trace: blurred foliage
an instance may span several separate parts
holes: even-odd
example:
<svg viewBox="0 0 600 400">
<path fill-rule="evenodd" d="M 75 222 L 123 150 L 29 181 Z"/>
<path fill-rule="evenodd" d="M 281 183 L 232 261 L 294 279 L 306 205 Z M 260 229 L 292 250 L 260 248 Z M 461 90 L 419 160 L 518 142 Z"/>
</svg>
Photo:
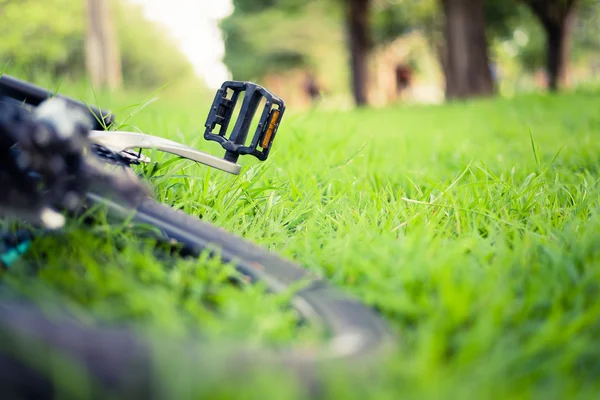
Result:
<svg viewBox="0 0 600 400">
<path fill-rule="evenodd" d="M 519 5 L 518 10 L 513 16 L 510 22 L 510 29 L 505 34 L 495 39 L 501 43 L 504 52 L 510 57 L 515 58 L 524 70 L 529 71 L 534 71 L 545 66 L 546 41 L 544 29 L 530 10 L 526 7 Z"/>
<path fill-rule="evenodd" d="M 241 13 L 255 13 L 267 10 L 273 8 L 278 8 L 289 12 L 299 11 L 306 3 L 315 0 L 309 0 L 305 1 L 299 0 L 233 0 L 233 3 L 236 10 Z"/>
<path fill-rule="evenodd" d="M 414 30 L 421 30 L 431 39 L 439 40 L 442 34 L 443 22 L 440 0 L 376 0 L 374 4 L 375 11 L 373 29 L 377 44 L 381 44 L 395 39 L 399 36 Z M 519 8 L 517 4 L 511 1 L 484 0 L 488 36 L 493 37 L 506 36 L 512 34 L 511 22 L 519 12 Z"/>
<path fill-rule="evenodd" d="M 46 74 L 81 74 L 84 65 L 85 17 L 84 1 L 79 0 L 45 0 L 42 6 L 39 1 L 31 0 L 0 0 L 0 59 L 3 63 L 25 69 L 32 73 L 42 71 Z"/>
<path fill-rule="evenodd" d="M 226 52 L 224 60 L 235 79 L 248 80 L 259 80 L 267 75 L 296 68 L 315 71 L 340 71 L 344 69 L 346 55 L 345 51 L 342 10 L 334 0 L 327 1 L 273 0 L 234 0 L 234 12 L 220 23 L 224 36 Z M 328 87 L 344 87 L 347 81 L 344 74 L 334 74 Z"/>
<path fill-rule="evenodd" d="M 221 26 L 226 37 L 226 52 L 225 61 L 236 79 L 258 79 L 274 72 L 296 68 L 327 71 L 328 76 L 341 76 L 346 66 L 344 27 L 343 0 L 234 0 L 235 9 L 232 15 L 223 21 Z M 545 67 L 545 34 L 539 22 L 526 6 L 517 0 L 500 1 L 496 0 L 485 0 L 485 7 L 488 39 L 492 48 L 491 59 L 500 64 L 507 56 L 520 64 L 523 70 L 530 72 Z M 401 36 L 416 31 L 423 33 L 434 50 L 441 51 L 443 44 L 443 18 L 439 0 L 372 0 L 372 35 L 374 47 L 385 46 Z M 571 60 L 585 62 L 594 58 L 600 48 L 600 0 L 579 0 L 572 33 Z M 326 64 L 328 68 L 320 68 L 320 64 Z"/>
<path fill-rule="evenodd" d="M 546 62 L 546 44 L 545 31 L 534 14 L 526 7 L 520 4 L 515 8 L 516 12 L 509 18 L 505 34 L 497 38 L 503 41 L 504 48 L 508 54 L 517 59 L 523 69 L 530 72 L 544 67 Z M 570 51 L 570 58 L 573 63 L 586 63 L 597 58 L 600 47 L 600 0 L 581 0 L 576 5 L 573 23 L 571 28 Z"/>
<path fill-rule="evenodd" d="M 397 37 L 415 30 L 423 31 L 430 39 L 442 28 L 439 0 L 374 0 L 373 25 L 373 34 L 375 45 L 381 45 L 393 41 Z"/>
<path fill-rule="evenodd" d="M 20 70 L 28 80 L 40 75 L 78 80 L 85 77 L 85 43 L 87 14 L 84 0 L 0 0 L 0 62 L 12 70 Z M 144 87 L 157 88 L 176 78 L 193 78 L 192 66 L 161 27 L 145 19 L 140 7 L 132 5 L 125 0 L 113 0 L 114 23 L 118 33 L 125 85 L 129 87 Z"/>
<path fill-rule="evenodd" d="M 297 0 L 234 0 L 235 9 L 233 14 L 222 22 L 221 26 L 226 36 L 226 54 L 225 61 L 235 77 L 246 79 L 255 79 L 266 75 L 276 70 L 296 68 L 311 68 L 323 61 L 323 54 L 316 49 L 321 45 L 326 43 L 330 47 L 344 48 L 344 0 L 303 1 Z M 437 48 L 442 38 L 442 18 L 438 0 L 372 0 L 372 45 L 375 47 L 384 45 L 409 32 L 419 29 Z M 508 35 L 511 31 L 508 22 L 515 13 L 515 4 L 510 2 L 502 2 L 486 0 L 486 9 L 490 31 L 495 35 Z"/>
<path fill-rule="evenodd" d="M 573 40 L 575 43 L 573 50 L 573 56 L 578 58 L 590 55 L 597 58 L 599 57 L 600 49 L 600 0 L 582 0 L 579 5 L 574 27 L 573 28 Z"/>
<path fill-rule="evenodd" d="M 166 30 L 160 25 L 146 21 L 140 7 L 121 0 L 116 8 L 115 19 L 121 53 L 124 81 L 132 85 L 156 88 L 177 78 L 194 79 L 194 73 L 192 65 L 179 49 Z"/>
</svg>

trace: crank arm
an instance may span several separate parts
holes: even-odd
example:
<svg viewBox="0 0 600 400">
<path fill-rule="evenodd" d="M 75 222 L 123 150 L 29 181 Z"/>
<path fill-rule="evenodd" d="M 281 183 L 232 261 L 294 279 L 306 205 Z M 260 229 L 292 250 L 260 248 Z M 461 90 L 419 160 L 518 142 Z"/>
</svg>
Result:
<svg viewBox="0 0 600 400">
<path fill-rule="evenodd" d="M 94 143 L 103 146 L 112 151 L 119 153 L 127 150 L 136 149 L 154 149 L 176 155 L 232 174 L 239 175 L 241 169 L 240 165 L 192 148 L 171 140 L 141 133 L 120 131 L 104 131 L 92 130 L 89 134 L 89 139 Z"/>
</svg>

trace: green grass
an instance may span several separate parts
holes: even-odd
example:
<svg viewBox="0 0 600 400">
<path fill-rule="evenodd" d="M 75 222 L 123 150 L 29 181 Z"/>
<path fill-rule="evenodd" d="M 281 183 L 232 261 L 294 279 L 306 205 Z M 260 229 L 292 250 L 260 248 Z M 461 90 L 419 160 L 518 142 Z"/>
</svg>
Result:
<svg viewBox="0 0 600 400">
<path fill-rule="evenodd" d="M 580 92 L 555 96 L 537 95 L 431 107 L 416 106 L 342 112 L 287 113 L 270 159 L 266 164 L 244 159 L 243 175 L 238 178 L 200 166 L 177 162 L 167 166 L 151 179 L 158 198 L 305 265 L 381 312 L 397 337 L 398 350 L 366 378 L 341 373 L 330 377 L 329 398 L 552 398 L 593 397 L 600 389 L 600 186 L 600 118 L 597 93 Z M 285 308 L 285 296 L 267 295 L 261 287 L 232 288 L 227 279 L 234 271 L 213 262 L 165 259 L 152 252 L 152 243 L 136 237 L 126 228 L 101 226 L 87 233 L 72 222 L 65 235 L 41 239 L 31 254 L 2 279 L 46 305 L 58 300 L 86 320 L 92 317 L 108 323 L 133 323 L 140 332 L 177 338 L 195 331 L 215 347 L 236 339 L 259 345 L 316 340 L 311 327 L 296 328 L 296 316 Z M 275 377 L 239 382 L 237 377 L 208 379 L 204 372 L 184 383 L 182 370 L 170 369 L 167 354 L 156 385 L 183 395 L 196 386 L 198 398 L 291 398 L 293 388 Z M 158 100 L 131 117 L 126 124 L 220 154 L 217 146 L 202 141 L 205 107 Z M 106 105 L 127 105 L 122 100 L 105 99 Z M 141 96 L 127 103 L 143 103 Z"/>
</svg>

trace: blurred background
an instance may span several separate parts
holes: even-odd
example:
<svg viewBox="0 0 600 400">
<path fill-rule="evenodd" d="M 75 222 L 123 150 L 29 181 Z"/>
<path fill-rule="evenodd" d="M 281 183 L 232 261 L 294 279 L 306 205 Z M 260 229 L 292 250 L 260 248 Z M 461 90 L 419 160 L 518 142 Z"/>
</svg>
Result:
<svg viewBox="0 0 600 400">
<path fill-rule="evenodd" d="M 439 103 L 446 100 L 485 96 L 508 96 L 531 91 L 553 91 L 595 85 L 600 81 L 600 0 L 46 0 L 0 0 L 0 60 L 4 72 L 39 83 L 87 84 L 98 92 L 151 92 L 159 90 L 185 98 L 192 96 L 210 98 L 215 87 L 228 78 L 259 82 L 281 96 L 294 108 L 348 108 L 356 106 L 384 106 L 396 103 Z"/>
</svg>

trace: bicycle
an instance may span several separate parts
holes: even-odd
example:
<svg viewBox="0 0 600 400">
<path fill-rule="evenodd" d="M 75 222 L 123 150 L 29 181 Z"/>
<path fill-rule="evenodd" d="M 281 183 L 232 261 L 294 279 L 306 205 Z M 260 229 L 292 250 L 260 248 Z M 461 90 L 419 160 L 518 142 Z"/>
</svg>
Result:
<svg viewBox="0 0 600 400">
<path fill-rule="evenodd" d="M 166 242 L 177 242 L 184 256 L 198 257 L 204 252 L 234 266 L 248 280 L 265 284 L 270 291 L 280 292 L 301 281 L 302 287 L 292 296 L 291 305 L 305 321 L 323 326 L 328 332 L 328 340 L 316 351 L 307 353 L 305 349 L 288 349 L 283 352 L 264 350 L 256 357 L 266 363 L 281 363 L 288 368 L 297 369 L 308 384 L 318 379 L 306 371 L 317 365 L 329 362 L 363 361 L 383 355 L 392 343 L 387 326 L 375 311 L 328 285 L 326 281 L 299 265 L 265 250 L 220 228 L 155 201 L 140 178 L 132 172 L 131 166 L 149 162 L 140 149 L 154 149 L 197 162 L 236 175 L 242 170 L 237 161 L 240 156 L 251 155 L 264 162 L 268 157 L 285 110 L 285 102 L 262 87 L 249 82 L 228 81 L 217 91 L 205 124 L 204 138 L 219 143 L 225 151 L 223 159 L 173 141 L 141 133 L 110 130 L 115 124 L 114 115 L 3 74 L 0 82 L 0 148 L 1 152 L 0 181 L 7 190 L 5 197 L 0 196 L 0 210 L 51 230 L 61 229 L 65 217 L 80 215 L 89 207 L 101 206 L 114 218 L 151 226 L 158 232 L 156 238 Z M 0 339 L 7 344 L 32 331 L 38 332 L 37 343 L 70 354 L 103 383 L 118 382 L 128 389 L 148 393 L 149 372 L 130 375 L 117 367 L 128 363 L 141 370 L 151 359 L 142 339 L 126 331 L 92 330 L 67 319 L 59 322 L 50 319 L 33 307 L 16 302 L 0 306 Z M 30 385 L 32 372 L 5 354 L 0 354 L 0 388 L 8 387 L 15 392 L 43 396 L 51 395 L 51 386 L 38 376 L 35 385 Z M 29 248 L 31 236 L 13 236 L 5 240 L 0 259 L 7 267 Z M 227 133 L 237 101 L 242 101 L 241 110 L 228 137 Z M 250 357 L 239 353 L 230 355 L 237 362 Z M 259 116 L 255 132 L 251 133 L 250 128 L 257 112 Z M 101 350 L 104 354 L 100 359 L 92 357 Z M 264 109 L 258 110 L 262 100 Z"/>
</svg>

